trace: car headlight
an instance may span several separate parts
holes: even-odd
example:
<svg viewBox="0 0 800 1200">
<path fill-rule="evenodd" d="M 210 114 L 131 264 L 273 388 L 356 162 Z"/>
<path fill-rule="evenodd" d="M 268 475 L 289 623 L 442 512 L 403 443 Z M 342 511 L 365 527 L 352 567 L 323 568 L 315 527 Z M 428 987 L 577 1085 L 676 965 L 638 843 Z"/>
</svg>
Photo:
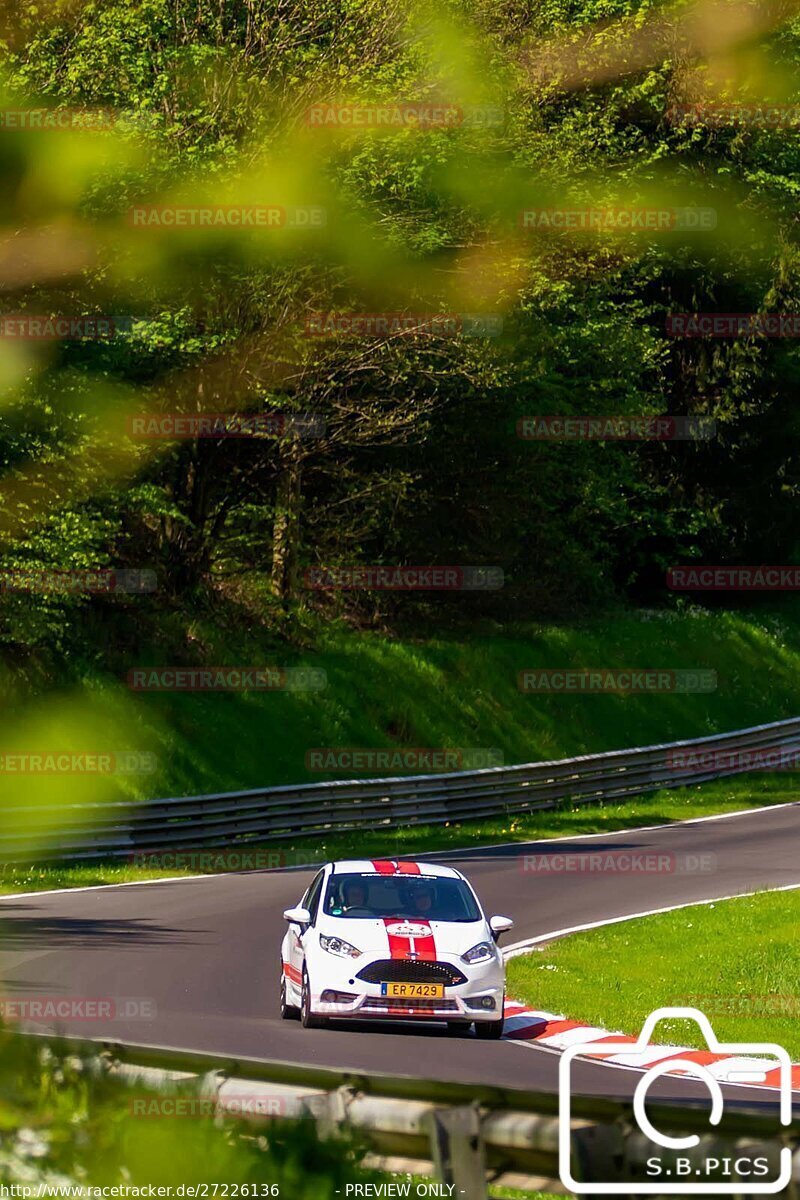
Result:
<svg viewBox="0 0 800 1200">
<path fill-rule="evenodd" d="M 332 936 L 320 935 L 320 945 L 327 951 L 332 954 L 342 957 L 358 958 L 362 952 L 358 949 L 346 941 L 336 936 Z"/>
<path fill-rule="evenodd" d="M 470 949 L 461 956 L 462 961 L 472 965 L 479 963 L 488 961 L 495 957 L 495 947 L 493 943 L 485 941 L 476 945 Z"/>
</svg>

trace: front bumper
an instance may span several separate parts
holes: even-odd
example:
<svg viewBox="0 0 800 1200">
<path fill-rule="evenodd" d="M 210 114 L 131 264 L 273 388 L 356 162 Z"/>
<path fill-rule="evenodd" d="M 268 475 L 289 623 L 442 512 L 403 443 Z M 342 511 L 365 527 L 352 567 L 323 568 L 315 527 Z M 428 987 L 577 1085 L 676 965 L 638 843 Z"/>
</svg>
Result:
<svg viewBox="0 0 800 1200">
<path fill-rule="evenodd" d="M 426 998 L 402 999 L 382 995 L 381 983 L 367 983 L 356 976 L 371 963 L 385 959 L 385 955 L 362 955 L 358 960 L 340 959 L 319 948 L 313 962 L 308 963 L 314 1015 L 344 1019 L 438 1020 L 472 1022 L 496 1021 L 502 1016 L 506 973 L 499 955 L 485 963 L 470 966 L 455 956 L 440 954 L 438 961 L 452 965 L 466 977 L 463 983 L 444 986 L 444 998 Z M 339 994 L 335 1000 L 330 993 Z M 490 1001 L 493 1007 L 484 1007 Z"/>
</svg>

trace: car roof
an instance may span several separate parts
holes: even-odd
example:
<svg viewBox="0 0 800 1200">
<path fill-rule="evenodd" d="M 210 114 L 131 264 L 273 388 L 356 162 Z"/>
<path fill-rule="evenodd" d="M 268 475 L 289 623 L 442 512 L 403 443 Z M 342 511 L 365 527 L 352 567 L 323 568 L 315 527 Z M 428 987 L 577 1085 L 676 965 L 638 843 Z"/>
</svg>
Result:
<svg viewBox="0 0 800 1200">
<path fill-rule="evenodd" d="M 443 865 L 403 859 L 378 859 L 374 860 L 343 860 L 332 863 L 332 874 L 353 873 L 372 873 L 384 875 L 401 875 L 411 877 L 418 875 L 452 878 L 462 878 L 461 874 L 454 869 Z"/>
</svg>

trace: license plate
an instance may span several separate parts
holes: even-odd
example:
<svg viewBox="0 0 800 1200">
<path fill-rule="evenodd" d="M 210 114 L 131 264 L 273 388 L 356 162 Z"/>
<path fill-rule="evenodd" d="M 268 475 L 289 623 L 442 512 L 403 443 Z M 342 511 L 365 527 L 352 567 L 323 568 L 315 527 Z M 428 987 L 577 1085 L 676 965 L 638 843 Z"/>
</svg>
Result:
<svg viewBox="0 0 800 1200">
<path fill-rule="evenodd" d="M 382 995 L 389 997 L 413 999 L 439 999 L 444 997 L 444 985 L 440 984 L 410 983 L 382 983 L 381 988 Z"/>
</svg>

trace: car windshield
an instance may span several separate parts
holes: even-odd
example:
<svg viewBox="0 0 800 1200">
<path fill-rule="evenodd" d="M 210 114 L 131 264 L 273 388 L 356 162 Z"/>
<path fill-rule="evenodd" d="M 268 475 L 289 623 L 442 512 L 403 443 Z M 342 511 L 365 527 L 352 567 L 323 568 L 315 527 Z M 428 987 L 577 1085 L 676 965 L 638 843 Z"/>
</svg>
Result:
<svg viewBox="0 0 800 1200">
<path fill-rule="evenodd" d="M 325 915 L 351 919 L 400 918 L 455 922 L 473 922 L 480 919 L 481 914 L 472 893 L 462 880 L 448 877 L 396 875 L 390 876 L 366 873 L 333 874 L 329 880 L 324 906 Z"/>
</svg>

